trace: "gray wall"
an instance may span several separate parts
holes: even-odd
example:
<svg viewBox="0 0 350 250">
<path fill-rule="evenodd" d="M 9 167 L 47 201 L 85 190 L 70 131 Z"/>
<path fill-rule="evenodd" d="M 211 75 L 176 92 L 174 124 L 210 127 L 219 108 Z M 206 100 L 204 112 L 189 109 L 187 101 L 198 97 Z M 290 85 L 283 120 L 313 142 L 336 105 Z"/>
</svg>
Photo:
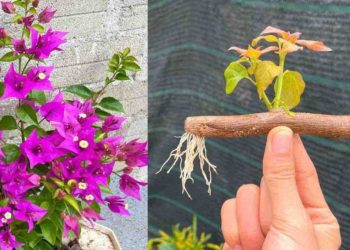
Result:
<svg viewBox="0 0 350 250">
<path fill-rule="evenodd" d="M 123 82 L 110 87 L 108 95 L 116 97 L 124 104 L 127 120 L 125 127 L 124 135 L 128 139 L 136 138 L 147 139 L 147 0 L 81 0 L 77 1 L 67 0 L 42 0 L 40 6 L 52 5 L 57 10 L 56 17 L 52 23 L 52 28 L 69 32 L 68 43 L 63 46 L 64 52 L 54 54 L 51 58 L 55 68 L 52 80 L 56 88 L 61 88 L 71 85 L 83 83 L 93 88 L 100 86 L 105 76 L 106 63 L 115 51 L 129 46 L 134 54 L 138 58 L 142 68 L 142 72 L 135 75 L 132 81 Z M 146 249 L 147 223 L 147 190 L 143 189 L 143 202 L 130 201 L 129 206 L 133 216 L 129 218 L 120 217 L 104 210 L 103 215 L 106 219 L 103 223 L 115 231 L 124 249 Z M 13 112 L 13 106 L 11 102 L 1 102 L 0 114 Z M 134 174 L 141 180 L 147 180 L 147 172 L 145 168 Z M 8 16 L 1 15 L 0 18 L 3 25 L 13 31 L 12 25 L 6 24 L 9 20 Z"/>
</svg>

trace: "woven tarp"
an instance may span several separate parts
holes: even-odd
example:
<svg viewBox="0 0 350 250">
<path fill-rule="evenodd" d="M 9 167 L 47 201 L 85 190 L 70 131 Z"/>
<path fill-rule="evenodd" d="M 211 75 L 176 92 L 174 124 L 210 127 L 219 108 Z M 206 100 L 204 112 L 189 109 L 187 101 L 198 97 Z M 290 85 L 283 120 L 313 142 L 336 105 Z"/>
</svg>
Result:
<svg viewBox="0 0 350 250">
<path fill-rule="evenodd" d="M 223 115 L 252 113 L 264 111 L 264 107 L 257 97 L 256 91 L 250 83 L 244 82 L 237 87 L 237 92 L 229 96 L 225 95 L 223 73 L 228 63 L 236 59 L 236 55 L 228 52 L 227 48 L 233 45 L 243 47 L 267 26 L 272 25 L 286 30 L 302 32 L 305 39 L 317 39 L 322 40 L 335 51 L 328 53 L 318 53 L 305 50 L 291 55 L 287 59 L 287 68 L 300 71 L 303 75 L 307 85 L 301 104 L 296 111 L 333 114 L 350 114 L 350 3 L 346 0 L 228 0 L 149 0 L 149 110 L 150 116 L 149 129 L 150 151 L 150 195 L 149 210 L 150 236 L 155 236 L 159 228 L 169 230 L 170 226 L 177 223 L 188 226 L 194 213 L 198 215 L 200 230 L 212 233 L 214 242 L 222 242 L 220 226 L 220 209 L 224 200 L 234 196 L 239 186 L 246 183 L 259 183 L 261 176 L 261 163 L 265 140 L 264 136 L 252 138 L 230 139 L 207 139 L 207 147 L 210 160 L 218 166 L 219 174 L 213 178 L 212 195 L 208 196 L 205 185 L 197 168 L 194 184 L 189 183 L 188 187 L 193 197 L 192 201 L 182 194 L 178 171 L 174 171 L 168 175 L 163 173 L 155 175 L 155 173 L 166 159 L 170 151 L 176 147 L 178 138 L 183 132 L 184 119 L 188 116 L 199 115 Z M 317 168 L 324 194 L 341 225 L 343 244 L 342 249 L 350 249 L 350 140 L 335 140 L 310 136 L 302 136 L 307 148 Z"/>
</svg>

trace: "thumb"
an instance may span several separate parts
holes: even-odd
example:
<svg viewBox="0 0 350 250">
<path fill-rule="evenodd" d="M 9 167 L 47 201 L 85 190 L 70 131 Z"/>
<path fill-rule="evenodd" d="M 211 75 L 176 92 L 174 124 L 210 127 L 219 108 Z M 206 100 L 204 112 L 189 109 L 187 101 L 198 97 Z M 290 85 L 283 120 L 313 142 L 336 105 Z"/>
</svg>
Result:
<svg viewBox="0 0 350 250">
<path fill-rule="evenodd" d="M 263 173 L 267 188 L 271 199 L 272 211 L 272 225 L 279 227 L 289 227 L 297 225 L 305 225 L 306 219 L 306 214 L 298 192 L 295 176 L 295 169 L 293 153 L 293 131 L 286 127 L 278 127 L 271 130 L 268 136 L 265 151 L 263 163 Z"/>
</svg>

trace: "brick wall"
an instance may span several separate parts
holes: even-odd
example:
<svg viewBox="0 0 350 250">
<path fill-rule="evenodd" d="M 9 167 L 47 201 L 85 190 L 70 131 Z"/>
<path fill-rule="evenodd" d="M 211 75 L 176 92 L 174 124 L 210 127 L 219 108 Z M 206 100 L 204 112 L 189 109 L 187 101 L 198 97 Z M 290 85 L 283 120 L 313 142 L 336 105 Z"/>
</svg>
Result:
<svg viewBox="0 0 350 250">
<path fill-rule="evenodd" d="M 81 0 L 77 1 L 67 0 L 41 0 L 41 6 L 50 5 L 57 9 L 56 17 L 52 23 L 52 28 L 69 32 L 68 43 L 63 46 L 64 51 L 53 55 L 51 59 L 56 69 L 52 76 L 52 80 L 56 88 L 61 88 L 71 85 L 84 83 L 93 88 L 98 88 L 102 83 L 105 77 L 107 61 L 115 51 L 129 46 L 139 61 L 143 71 L 133 76 L 133 80 L 116 84 L 109 88 L 108 94 L 117 98 L 124 104 L 127 120 L 125 127 L 124 135 L 127 139 L 138 138 L 147 139 L 147 0 Z M 120 217 L 106 211 L 102 212 L 106 220 L 102 223 L 114 229 L 124 249 L 146 249 L 147 231 L 147 190 L 143 190 L 143 202 L 130 202 L 129 207 L 134 217 L 128 218 Z M 13 102 L 1 102 L 0 114 L 13 112 Z M 16 33 L 14 26 L 10 25 L 8 16 L 2 15 L 0 17 L 3 26 Z M 147 180 L 147 171 L 143 169 L 136 173 L 136 177 L 142 180 Z"/>
</svg>

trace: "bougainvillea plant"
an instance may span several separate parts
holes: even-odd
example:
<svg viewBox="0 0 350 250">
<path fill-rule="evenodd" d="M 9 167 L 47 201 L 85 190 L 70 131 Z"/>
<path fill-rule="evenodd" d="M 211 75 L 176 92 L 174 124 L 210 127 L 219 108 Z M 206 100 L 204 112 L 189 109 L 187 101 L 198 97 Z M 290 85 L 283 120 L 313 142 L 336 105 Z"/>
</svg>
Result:
<svg viewBox="0 0 350 250">
<path fill-rule="evenodd" d="M 101 220 L 100 211 L 102 205 L 108 206 L 112 212 L 122 215 L 130 215 L 126 203 L 128 197 L 140 200 L 140 187 L 147 184 L 130 177 L 133 169 L 147 166 L 147 153 L 146 142 L 140 142 L 136 140 L 126 141 L 120 134 L 125 118 L 119 114 L 123 112 L 123 105 L 113 97 L 103 97 L 106 90 L 114 81 L 129 80 L 129 74 L 140 70 L 135 57 L 130 54 L 130 49 L 115 53 L 108 65 L 108 74 L 101 90 L 94 91 L 83 85 L 69 87 L 66 91 L 74 98 L 65 100 L 62 91 L 55 92 L 50 77 L 54 69 L 53 65 L 45 63 L 53 51 L 61 51 L 61 45 L 65 43 L 66 32 L 56 31 L 48 27 L 56 12 L 50 7 L 43 8 L 39 11 L 39 0 L 18 0 L 13 2 L 7 1 L 1 2 L 2 10 L 11 16 L 17 28 L 14 33 L 18 33 L 18 37 L 7 32 L 4 28 L 0 28 L 0 45 L 2 49 L 1 66 L 5 76 L 0 85 L 0 101 L 5 102 L 9 100 L 16 103 L 13 114 L 2 116 L 0 122 L 1 147 L 0 152 L 0 246 L 1 250 L 24 249 L 54 249 L 61 246 L 63 237 L 79 237 L 80 227 L 80 220 L 84 219 L 92 223 L 97 220 Z M 110 185 L 118 185 L 110 182 L 113 174 L 120 180 L 118 186 L 121 195 L 113 195 Z M 9 144 L 6 139 L 10 135 L 18 135 L 18 140 L 12 140 Z M 52 100 L 46 100 L 51 92 Z M 115 162 L 120 162 L 119 166 L 115 168 Z"/>
<path fill-rule="evenodd" d="M 260 99 L 264 102 L 268 110 L 277 109 L 282 109 L 288 112 L 300 103 L 300 99 L 305 87 L 305 83 L 302 76 L 299 72 L 285 69 L 285 63 L 287 55 L 301 50 L 305 47 L 314 51 L 327 52 L 332 50 L 321 41 L 305 40 L 300 39 L 301 33 L 297 32 L 293 33 L 287 32 L 280 29 L 269 26 L 257 37 L 249 44 L 247 49 L 243 49 L 238 47 L 231 47 L 229 50 L 237 51 L 241 57 L 236 61 L 229 64 L 224 74 L 226 81 L 226 94 L 231 94 L 235 89 L 237 85 L 241 80 L 246 79 L 255 85 Z M 278 64 L 270 60 L 264 60 L 260 57 L 268 53 L 275 53 L 278 57 Z M 265 92 L 272 83 L 274 87 L 275 98 L 271 101 Z M 264 48 L 259 44 L 263 41 L 270 44 Z"/>
<path fill-rule="evenodd" d="M 240 58 L 230 63 L 224 73 L 226 84 L 226 94 L 233 93 L 239 82 L 245 79 L 252 83 L 257 88 L 257 95 L 265 104 L 269 112 L 251 114 L 218 116 L 203 116 L 187 117 L 185 124 L 185 130 L 176 149 L 175 148 L 161 168 L 161 171 L 170 160 L 174 161 L 167 172 L 169 173 L 176 164 L 180 163 L 180 177 L 182 181 L 182 189 L 191 197 L 186 187 L 187 180 L 194 182 L 192 175 L 195 159 L 199 159 L 200 168 L 210 195 L 211 191 L 212 172 L 217 173 L 217 167 L 208 160 L 205 142 L 205 138 L 211 137 L 230 138 L 261 135 L 266 134 L 275 126 L 288 126 L 296 133 L 330 137 L 350 137 L 350 115 L 332 115 L 291 112 L 291 110 L 299 104 L 305 88 L 305 83 L 302 76 L 299 72 L 286 69 L 285 64 L 287 55 L 307 48 L 314 51 L 323 52 L 332 51 L 322 41 L 300 40 L 301 33 L 297 32 L 293 33 L 269 26 L 244 49 L 232 46 L 230 50 L 240 53 Z M 261 58 L 268 53 L 278 58 L 278 63 Z M 274 99 L 270 99 L 267 93 L 273 84 Z"/>
</svg>

